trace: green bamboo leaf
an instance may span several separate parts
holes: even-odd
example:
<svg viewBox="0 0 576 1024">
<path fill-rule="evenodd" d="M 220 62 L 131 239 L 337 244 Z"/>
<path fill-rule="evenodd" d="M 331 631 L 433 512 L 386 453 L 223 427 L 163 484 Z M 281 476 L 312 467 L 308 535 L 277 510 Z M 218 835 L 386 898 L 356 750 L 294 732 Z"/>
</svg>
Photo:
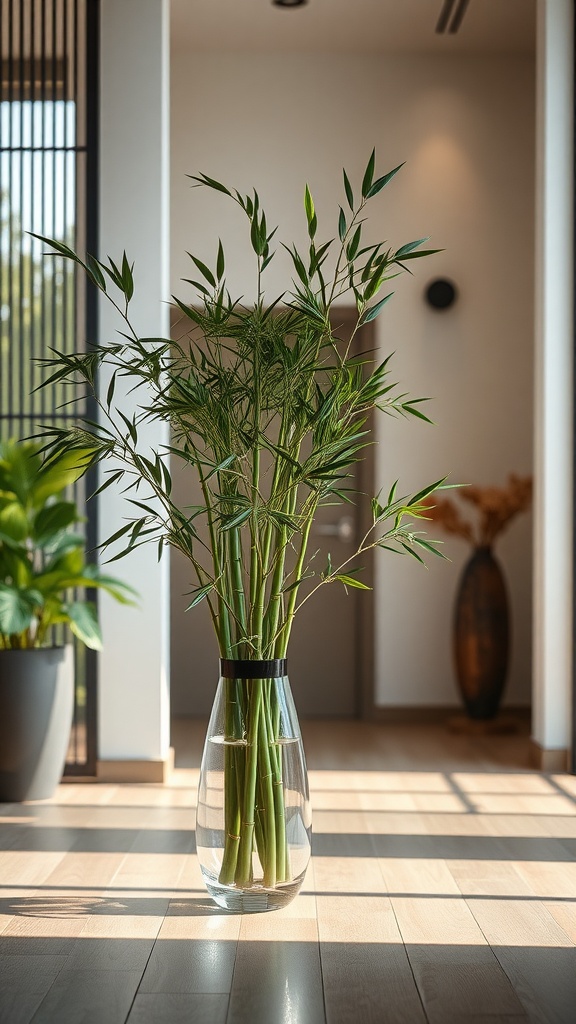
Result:
<svg viewBox="0 0 576 1024">
<path fill-rule="evenodd" d="M 184 303 L 175 296 L 172 297 L 184 315 L 198 325 L 202 325 L 202 315 L 193 307 Z"/>
<path fill-rule="evenodd" d="M 340 240 L 343 242 L 345 238 L 347 229 L 346 218 L 343 210 L 340 206 L 338 230 Z"/>
<path fill-rule="evenodd" d="M 106 286 L 105 281 L 97 261 L 91 256 L 87 256 L 87 263 L 84 263 L 76 253 L 66 244 L 54 239 L 32 232 L 27 232 L 32 236 L 49 245 L 57 252 L 44 254 L 52 256 L 58 254 L 77 263 L 85 272 L 95 285 L 104 292 L 106 292 Z"/>
<path fill-rule="evenodd" d="M 193 592 L 195 595 L 192 601 L 184 610 L 188 611 L 195 607 L 203 601 L 215 588 L 215 584 L 212 582 Z"/>
<path fill-rule="evenodd" d="M 402 548 L 409 554 L 417 560 L 422 565 L 426 566 L 426 564 L 422 558 L 418 554 L 414 549 L 404 542 L 402 540 L 400 543 Z"/>
<path fill-rule="evenodd" d="M 271 510 L 267 509 L 265 518 L 278 527 L 282 527 L 284 526 L 294 531 L 298 530 L 299 524 L 295 518 L 279 510 Z"/>
<path fill-rule="evenodd" d="M 164 492 L 169 498 L 172 490 L 172 479 L 168 467 L 164 461 L 157 454 L 156 458 L 163 478 Z"/>
<path fill-rule="evenodd" d="M 210 269 L 200 260 L 192 254 L 188 252 L 187 254 L 192 260 L 203 276 L 212 287 L 216 287 L 216 280 Z"/>
<path fill-rule="evenodd" d="M 409 402 L 403 403 L 401 407 L 404 412 L 429 424 L 433 425 L 433 421 L 431 419 L 418 409 L 413 406 L 420 402 L 429 401 L 429 399 L 414 399 Z"/>
<path fill-rule="evenodd" d="M 447 478 L 444 477 L 420 491 L 407 502 L 407 508 L 417 504 L 440 488 L 445 482 Z"/>
<path fill-rule="evenodd" d="M 426 257 L 445 251 L 441 249 L 431 249 L 429 250 L 420 250 L 415 252 L 411 252 L 400 258 L 394 257 L 394 261 L 400 263 L 404 263 L 410 260 L 419 258 Z"/>
<path fill-rule="evenodd" d="M 101 268 L 106 274 L 120 290 L 123 290 L 123 281 L 121 272 L 111 257 L 108 255 L 109 267 L 102 263 L 100 264 Z"/>
<path fill-rule="evenodd" d="M 256 208 L 253 213 L 251 225 L 251 243 L 255 253 L 260 257 L 263 253 L 266 242 L 262 237 L 258 215 L 258 208 Z"/>
<path fill-rule="evenodd" d="M 86 271 L 91 280 L 98 288 L 104 292 L 106 292 L 106 284 L 99 262 L 94 257 L 87 253 L 86 258 Z"/>
<path fill-rule="evenodd" d="M 123 289 L 127 302 L 131 300 L 134 291 L 133 268 L 129 263 L 125 252 L 124 250 L 122 262 L 122 279 Z"/>
<path fill-rule="evenodd" d="M 348 575 L 337 574 L 333 578 L 333 579 L 342 583 L 347 587 L 369 591 L 373 588 Z"/>
<path fill-rule="evenodd" d="M 311 239 L 314 239 L 318 225 L 318 218 L 317 218 L 314 206 L 314 201 L 312 197 L 310 188 L 306 185 L 304 191 L 304 207 L 308 228 L 308 234 L 310 234 Z"/>
<path fill-rule="evenodd" d="M 128 499 L 131 504 L 133 504 L 140 509 L 146 512 L 149 517 L 155 518 L 158 510 L 152 506 L 146 503 L 140 501 L 136 499 Z"/>
<path fill-rule="evenodd" d="M 387 506 L 390 507 L 394 502 L 398 484 L 398 479 L 393 484 L 390 490 L 387 501 Z"/>
<path fill-rule="evenodd" d="M 241 526 L 252 514 L 252 508 L 250 507 L 241 511 L 231 519 L 224 522 L 220 529 L 224 532 L 236 527 Z"/>
<path fill-rule="evenodd" d="M 348 176 L 345 169 L 343 169 L 344 186 L 347 199 L 349 206 L 352 212 L 354 209 L 354 200 L 353 193 Z"/>
<path fill-rule="evenodd" d="M 203 283 L 199 282 L 194 279 L 187 279 L 185 278 L 180 280 L 186 283 L 189 283 L 199 291 L 205 296 L 209 296 L 210 293 L 207 287 Z"/>
<path fill-rule="evenodd" d="M 94 497 L 99 494 L 100 494 L 109 487 L 111 486 L 124 476 L 125 471 L 122 469 L 114 472 L 109 476 L 107 480 L 96 489 L 91 496 Z"/>
<path fill-rule="evenodd" d="M 198 184 L 192 187 L 206 186 L 223 193 L 229 196 L 233 197 L 229 189 L 224 186 L 223 184 L 212 178 L 202 173 L 200 176 L 188 175 L 186 176 Z"/>
<path fill-rule="evenodd" d="M 313 200 L 308 184 L 306 184 L 305 188 L 304 203 L 305 211 L 308 224 L 309 227 L 315 216 L 315 209 Z"/>
<path fill-rule="evenodd" d="M 384 515 L 386 510 L 380 503 L 377 497 L 372 499 L 371 504 L 372 511 L 374 524 L 378 522 Z"/>
<path fill-rule="evenodd" d="M 103 542 L 101 546 L 106 547 L 110 546 L 127 533 L 132 528 L 133 524 L 132 522 L 128 522 L 122 527 Z"/>
<path fill-rule="evenodd" d="M 423 538 L 413 537 L 414 543 L 419 545 L 431 553 L 443 559 L 447 559 L 443 552 L 438 550 L 434 545 L 422 539 Z M 443 542 L 437 541 L 434 543 L 441 543 Z"/>
<path fill-rule="evenodd" d="M 369 195 L 373 180 L 375 164 L 375 149 L 372 150 L 364 175 L 361 189 L 363 198 L 367 198 Z"/>
<path fill-rule="evenodd" d="M 420 245 L 429 240 L 430 238 L 426 237 L 406 244 L 396 251 L 395 255 L 395 259 L 404 256 L 420 246 Z"/>
<path fill-rule="evenodd" d="M 225 266 L 225 259 L 224 252 L 221 240 L 219 239 L 217 259 L 217 277 L 220 282 L 224 274 Z"/>
<path fill-rule="evenodd" d="M 216 474 L 229 468 L 236 460 L 237 456 L 234 454 L 228 456 L 217 465 L 212 468 L 208 475 L 204 477 L 204 481 L 206 482 L 212 478 Z"/>
<path fill-rule="evenodd" d="M 110 408 L 114 394 L 116 382 L 116 372 L 114 372 L 111 377 L 107 392 L 106 398 L 107 408 L 110 409 Z"/>
<path fill-rule="evenodd" d="M 385 275 L 379 267 L 375 267 L 370 280 L 364 291 L 363 296 L 365 302 L 366 302 L 373 298 L 380 288 L 385 278 Z"/>
<path fill-rule="evenodd" d="M 405 162 L 402 163 L 386 174 L 376 180 L 371 186 L 366 194 L 366 198 L 371 198 L 380 192 L 392 179 L 404 165 Z"/>
<path fill-rule="evenodd" d="M 129 432 L 131 438 L 134 444 L 136 444 L 138 439 L 137 434 L 137 430 L 134 422 L 128 419 L 125 415 L 121 410 L 117 408 L 116 411 L 120 416 L 124 422 Z"/>
<path fill-rule="evenodd" d="M 286 247 L 293 261 L 298 276 L 304 285 L 308 288 L 309 280 L 305 266 L 300 256 L 295 247 L 291 250 Z"/>
<path fill-rule="evenodd" d="M 315 573 L 310 571 L 304 574 L 288 586 L 284 587 L 282 592 L 286 594 L 300 586 L 305 580 L 315 577 Z"/>
<path fill-rule="evenodd" d="M 346 249 L 346 255 L 348 260 L 352 261 L 356 255 L 359 247 L 362 229 L 362 225 L 359 225 L 356 230 L 351 240 Z"/>
<path fill-rule="evenodd" d="M 381 539 L 376 542 L 376 544 L 380 549 L 385 550 L 398 555 L 403 553 L 397 549 L 399 548 L 393 547 L 386 543 L 384 539 Z"/>
<path fill-rule="evenodd" d="M 359 320 L 360 325 L 367 323 L 375 319 L 379 314 L 386 303 L 391 299 L 395 292 L 392 292 L 379 301 L 376 305 L 363 312 Z"/>
</svg>

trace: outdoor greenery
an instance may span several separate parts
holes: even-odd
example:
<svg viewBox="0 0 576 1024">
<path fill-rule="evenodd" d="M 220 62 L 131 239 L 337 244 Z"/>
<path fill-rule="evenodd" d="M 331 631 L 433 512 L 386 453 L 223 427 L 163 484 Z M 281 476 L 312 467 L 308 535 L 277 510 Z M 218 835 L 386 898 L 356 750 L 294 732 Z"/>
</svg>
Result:
<svg viewBox="0 0 576 1024">
<path fill-rule="evenodd" d="M 51 348 L 70 351 L 73 347 L 76 324 L 76 288 L 74 267 L 60 258 L 50 263 L 42 259 L 40 247 L 22 228 L 18 211 L 10 207 L 8 194 L 0 191 L 0 246 L 3 268 L 0 278 L 0 432 L 4 440 L 14 432 L 16 421 L 26 416 L 32 421 L 41 417 L 45 398 L 37 390 L 42 378 L 39 358 L 47 356 Z M 55 389 L 52 397 L 54 408 L 64 400 L 64 389 Z"/>
<path fill-rule="evenodd" d="M 439 551 L 414 524 L 426 516 L 426 499 L 444 483 L 436 480 L 413 495 L 399 495 L 396 484 L 372 500 L 372 524 L 353 555 L 340 565 L 317 566 L 308 540 L 318 506 L 358 500 L 347 484 L 350 468 L 374 440 L 366 426 L 371 409 L 426 420 L 421 399 L 408 399 L 390 379 L 389 358 L 379 362 L 372 351 L 357 356 L 330 326 L 334 304 L 347 294 L 358 310 L 354 333 L 378 316 L 394 293 L 381 290 L 414 260 L 431 254 L 422 238 L 394 248 L 387 243 L 363 244 L 365 209 L 401 168 L 376 177 L 374 152 L 356 193 L 344 171 L 345 204 L 339 211 L 335 238 L 319 239 L 317 213 L 307 186 L 304 201 L 308 239 L 305 252 L 287 245 L 294 270 L 293 289 L 268 304 L 262 280 L 274 256 L 273 237 L 256 191 L 247 196 L 203 174 L 192 178 L 194 185 L 223 193 L 246 218 L 255 267 L 256 299 L 250 306 L 231 298 L 227 287 L 225 253 L 219 241 L 213 266 L 191 253 L 193 304 L 175 299 L 191 330 L 184 341 L 139 337 L 128 317 L 134 288 L 133 267 L 125 254 L 120 262 L 82 259 L 63 243 L 46 239 L 57 253 L 82 266 L 93 284 L 116 306 L 123 325 L 119 339 L 81 354 L 54 354 L 47 386 L 85 384 L 96 392 L 101 418 L 49 432 L 52 452 L 105 464 L 104 486 L 122 487 L 127 497 L 126 520 L 105 545 L 124 544 L 116 559 L 145 543 L 169 544 L 188 556 L 197 580 L 188 607 L 207 601 L 222 658 L 236 659 L 285 658 L 295 616 L 320 588 L 331 585 L 368 589 L 361 579 L 361 555 L 373 548 L 406 552 L 418 559 Z M 246 683 L 231 678 L 227 683 L 226 735 L 247 742 L 226 748 L 226 846 L 220 881 L 244 887 L 252 878 L 254 841 L 262 864 L 265 887 L 290 878 L 283 817 L 278 712 L 269 679 Z M 169 459 L 197 474 L 203 496 L 200 504 L 179 508 L 173 500 Z M 141 425 L 158 420 L 171 424 L 172 444 L 151 452 L 142 441 Z M 119 378 L 126 378 L 137 399 L 137 414 L 126 413 L 114 399 Z"/>
<path fill-rule="evenodd" d="M 73 590 L 100 587 L 122 602 L 128 602 L 134 591 L 117 580 L 101 573 L 97 565 L 86 563 L 84 551 L 85 539 L 73 529 L 81 521 L 75 502 L 63 499 L 63 492 L 85 471 L 77 452 L 61 455 L 43 464 L 37 443 L 0 442 L 0 649 L 24 649 L 44 646 L 52 640 L 54 627 L 64 624 L 87 646 L 96 649 L 101 648 L 101 636 L 94 604 L 70 595 Z"/>
</svg>

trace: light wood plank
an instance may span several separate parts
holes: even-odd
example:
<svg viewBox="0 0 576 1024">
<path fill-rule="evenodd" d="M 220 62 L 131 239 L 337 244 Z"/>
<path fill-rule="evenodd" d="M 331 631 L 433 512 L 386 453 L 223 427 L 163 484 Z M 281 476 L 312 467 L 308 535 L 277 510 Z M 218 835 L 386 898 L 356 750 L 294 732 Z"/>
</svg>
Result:
<svg viewBox="0 0 576 1024">
<path fill-rule="evenodd" d="M 50 888 L 75 890 L 80 889 L 88 897 L 89 893 L 97 895 L 100 889 L 107 888 L 118 871 L 126 855 L 122 853 L 106 852 L 82 852 L 70 851 L 62 858 L 54 869 L 45 880 L 45 885 Z"/>
<path fill-rule="evenodd" d="M 485 1014 L 520 1014 L 524 1011 L 505 973 L 495 957 L 474 917 L 463 899 L 395 897 L 391 900 L 430 1024 L 442 1024 L 451 1017 L 464 1020 L 481 1007 Z"/>
<path fill-rule="evenodd" d="M 386 896 L 354 897 L 317 896 L 320 949 L 325 993 L 327 1024 L 343 1024 L 355 1020 L 368 1024 L 423 1024 L 426 1020 L 416 985 L 390 902 Z"/>
<path fill-rule="evenodd" d="M 414 894 L 418 895 L 429 894 L 439 895 L 454 894 L 460 895 L 460 891 L 445 861 L 439 858 L 433 859 L 415 858 L 411 859 L 397 858 L 380 858 L 379 864 L 388 892 L 393 895 L 404 894 Z"/>
<path fill-rule="evenodd" d="M 573 1024 L 576 1001 L 576 949 L 565 932 L 543 906 L 536 902 L 488 900 L 480 899 L 470 904 L 473 914 L 493 948 L 496 956 L 510 978 L 528 1014 L 544 1020 L 551 1020 L 558 1024 Z"/>
<path fill-rule="evenodd" d="M 323 857 L 315 855 L 313 859 L 316 890 L 317 894 L 328 895 L 335 893 L 340 893 L 347 896 L 359 895 L 363 893 L 384 893 L 386 888 L 378 860 L 374 857 L 337 856 Z"/>
<path fill-rule="evenodd" d="M 575 946 L 576 944 L 576 902 L 572 899 L 559 902 L 551 900 L 547 900 L 545 906 L 547 911 L 554 919 Z"/>
<path fill-rule="evenodd" d="M 55 868 L 64 859 L 64 852 L 55 851 L 51 852 L 30 850 L 26 851 L 0 851 L 0 877 L 3 886 L 8 888 L 16 886 L 35 887 L 44 883 Z"/>
<path fill-rule="evenodd" d="M 15 900 L 12 905 L 19 911 L 0 935 L 0 956 L 34 951 L 34 955 L 63 955 L 71 952 L 77 938 L 86 926 L 86 918 L 84 914 L 77 916 L 74 909 L 60 898 L 35 897 L 22 900 L 18 905 Z"/>
</svg>

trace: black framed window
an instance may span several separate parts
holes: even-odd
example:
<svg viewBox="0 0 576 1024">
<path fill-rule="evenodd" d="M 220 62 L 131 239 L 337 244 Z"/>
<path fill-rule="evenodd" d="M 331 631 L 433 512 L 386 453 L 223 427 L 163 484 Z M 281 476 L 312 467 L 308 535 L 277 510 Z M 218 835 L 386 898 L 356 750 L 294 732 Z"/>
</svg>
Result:
<svg viewBox="0 0 576 1024">
<path fill-rule="evenodd" d="M 0 437 L 21 439 L 35 434 L 43 424 L 61 424 L 74 415 L 73 408 L 64 404 L 71 396 L 58 387 L 36 391 L 43 373 L 39 360 L 55 348 L 68 352 L 96 338 L 96 300 L 70 262 L 58 257 L 44 257 L 46 246 L 30 236 L 29 231 L 57 238 L 83 250 L 97 251 L 97 166 L 98 0 L 2 0 L 0 27 L 1 86 L 0 111 Z M 92 774 L 96 765 L 96 665 L 94 652 L 76 646 L 76 685 L 74 719 L 66 770 L 73 774 Z M 95 503 L 89 503 L 84 514 L 88 548 L 94 547 L 96 535 Z M 92 481 L 80 481 L 74 496 L 82 509 Z"/>
</svg>

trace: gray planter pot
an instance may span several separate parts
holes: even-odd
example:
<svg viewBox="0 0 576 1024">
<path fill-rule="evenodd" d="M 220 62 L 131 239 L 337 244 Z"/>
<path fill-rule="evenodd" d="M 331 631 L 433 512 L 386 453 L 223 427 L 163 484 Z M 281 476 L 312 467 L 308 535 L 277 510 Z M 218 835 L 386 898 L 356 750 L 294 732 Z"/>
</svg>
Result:
<svg viewBox="0 0 576 1024">
<path fill-rule="evenodd" d="M 16 802 L 50 797 L 62 776 L 72 723 L 74 670 L 72 645 L 59 648 L 0 651 L 0 802 Z"/>
</svg>

